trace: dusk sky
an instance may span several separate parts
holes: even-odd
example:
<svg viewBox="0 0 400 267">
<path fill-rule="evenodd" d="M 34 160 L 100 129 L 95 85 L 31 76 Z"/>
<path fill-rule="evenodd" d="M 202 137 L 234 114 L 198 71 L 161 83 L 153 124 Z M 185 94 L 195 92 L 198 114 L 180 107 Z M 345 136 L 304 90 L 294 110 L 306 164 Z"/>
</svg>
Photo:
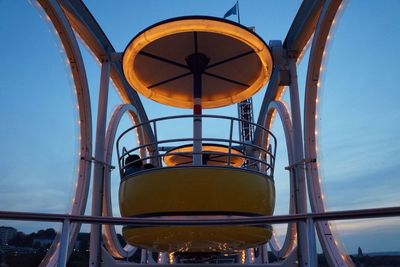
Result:
<svg viewBox="0 0 400 267">
<path fill-rule="evenodd" d="M 354 0 L 346 2 L 336 18 L 336 22 L 331 32 L 323 68 L 321 86 L 319 93 L 318 136 L 320 168 L 327 210 L 342 210 L 400 206 L 400 104 L 399 68 L 400 56 L 400 0 Z M 0 28 L 2 59 L 0 79 L 0 125 L 0 210 L 61 213 L 69 211 L 76 178 L 79 133 L 78 116 L 72 79 L 60 42 L 51 25 L 35 2 L 0 0 Z M 206 15 L 220 17 L 235 4 L 235 0 L 169 1 L 158 0 L 136 1 L 127 0 L 113 1 L 92 1 L 84 1 L 103 29 L 116 50 L 122 52 L 130 40 L 141 30 L 161 20 L 183 15 Z M 400 252 L 400 218 L 331 222 L 347 253 L 354 253 L 360 245 L 365 252 L 394 251 Z M 241 0 L 240 5 L 241 23 L 246 26 L 255 26 L 257 32 L 267 43 L 271 40 L 283 40 L 302 1 L 296 0 L 265 1 L 261 0 Z M 276 120 L 273 130 L 278 139 L 278 160 L 275 175 L 277 198 L 275 214 L 287 214 L 289 197 L 288 173 L 283 169 L 288 165 L 282 125 Z M 96 120 L 100 67 L 82 43 L 80 43 L 85 63 L 91 94 L 93 125 L 94 130 Z M 149 118 L 179 114 L 190 114 L 192 110 L 167 107 L 141 97 Z M 9 225 L 28 232 L 48 227 L 59 227 L 53 224 L 6 221 L 0 221 L 0 225 Z M 307 52 L 298 68 L 301 102 L 304 97 L 304 88 L 308 58 Z M 114 215 L 118 216 L 118 197 L 119 175 L 115 170 L 112 176 Z M 108 120 L 115 106 L 121 102 L 111 82 Z M 206 110 L 206 114 L 237 115 L 236 105 L 215 110 Z M 265 87 L 253 97 L 254 113 L 257 118 Z M 126 117 L 119 127 L 120 132 L 131 125 Z M 172 137 L 175 130 L 171 128 L 160 134 Z M 91 214 L 89 203 L 86 214 Z M 279 232 L 283 233 L 283 227 L 278 227 Z M 236 21 L 236 15 L 228 18 Z M 192 129 L 183 129 L 190 133 Z"/>
</svg>

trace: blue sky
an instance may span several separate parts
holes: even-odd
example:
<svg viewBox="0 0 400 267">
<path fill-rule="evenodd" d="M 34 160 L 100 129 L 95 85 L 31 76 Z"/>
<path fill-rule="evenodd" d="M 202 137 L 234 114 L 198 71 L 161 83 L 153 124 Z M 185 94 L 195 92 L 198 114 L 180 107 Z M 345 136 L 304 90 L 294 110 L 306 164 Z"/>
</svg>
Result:
<svg viewBox="0 0 400 267">
<path fill-rule="evenodd" d="M 340 14 L 331 35 L 324 67 L 319 110 L 319 155 L 326 205 L 329 210 L 400 206 L 400 176 L 400 109 L 397 102 L 400 96 L 398 63 L 400 59 L 400 52 L 397 47 L 400 40 L 400 2 L 395 0 L 376 1 L 353 1 L 348 2 Z M 0 87 L 1 111 L 0 152 L 0 210 L 36 211 L 41 212 L 63 212 L 68 211 L 75 181 L 78 132 L 76 102 L 69 70 L 60 44 L 49 23 L 41 15 L 40 10 L 28 2 L 2 0 L 0 4 L 0 36 L 5 36 L 0 43 L 1 51 L 6 51 L 2 57 Z M 107 1 L 85 1 L 116 50 L 122 51 L 133 36 L 146 27 L 161 20 L 184 15 L 208 15 L 220 17 L 236 3 L 231 0 L 209 1 L 163 1 L 159 0 L 135 1 L 124 0 L 111 4 Z M 367 251 L 399 251 L 400 220 L 379 219 L 378 220 L 335 223 L 335 228 L 340 235 L 344 246 L 349 252 L 354 252 L 360 246 Z M 255 26 L 257 32 L 267 43 L 271 40 L 283 40 L 301 2 L 292 0 L 275 1 L 240 1 L 241 23 L 247 26 Z M 277 119 L 274 128 L 279 144 L 276 177 L 277 199 L 276 214 L 286 214 L 288 209 L 288 175 L 284 169 L 287 164 L 282 127 Z M 93 116 L 96 115 L 100 67 L 82 45 L 91 94 Z M 191 110 L 169 108 L 142 98 L 148 117 L 153 118 L 163 115 L 186 114 Z M 44 224 L 0 221 L 0 225 L 5 224 L 29 231 L 40 229 Z M 308 59 L 306 54 L 299 66 L 298 74 L 302 100 Z M 111 83 L 110 91 L 109 118 L 113 109 L 120 101 Z M 227 115 L 236 114 L 236 105 L 206 112 Z M 116 196 L 120 177 L 114 172 L 112 179 L 115 210 L 118 206 Z M 264 89 L 253 97 L 256 117 L 260 108 Z M 119 129 L 130 126 L 126 117 Z M 167 128 L 165 135 L 172 134 Z"/>
</svg>

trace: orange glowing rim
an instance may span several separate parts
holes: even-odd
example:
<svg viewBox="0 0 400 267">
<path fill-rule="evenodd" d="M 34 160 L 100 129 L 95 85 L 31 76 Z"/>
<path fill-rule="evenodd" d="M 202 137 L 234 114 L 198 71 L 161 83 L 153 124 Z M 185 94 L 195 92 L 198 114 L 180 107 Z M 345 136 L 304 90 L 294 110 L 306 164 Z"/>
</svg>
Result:
<svg viewBox="0 0 400 267">
<path fill-rule="evenodd" d="M 185 145 L 170 150 L 166 153 L 164 157 L 164 161 L 167 166 L 177 166 L 177 158 L 181 157 L 185 154 L 190 156 L 193 151 L 193 145 Z M 216 153 L 216 157 L 221 157 L 221 160 L 225 160 L 228 164 L 229 150 L 228 146 L 214 144 L 202 144 L 202 152 L 206 154 L 207 153 Z M 238 150 L 232 147 L 230 152 L 231 158 L 231 167 L 240 167 L 244 162 L 244 157 L 243 153 Z M 183 153 L 181 156 L 177 153 Z"/>
<path fill-rule="evenodd" d="M 190 16 L 188 17 L 179 17 L 160 22 L 147 28 L 132 39 L 126 48 L 123 55 L 122 65 L 124 74 L 128 82 L 134 89 L 145 97 L 166 105 L 184 108 L 193 108 L 193 102 L 181 100 L 177 101 L 173 96 L 166 96 L 158 93 L 148 88 L 142 82 L 137 75 L 134 67 L 132 67 L 139 52 L 149 44 L 158 39 L 174 34 L 194 31 L 215 33 L 231 37 L 242 42 L 250 47 L 254 51 L 261 63 L 261 70 L 256 80 L 248 88 L 237 94 L 229 97 L 214 100 L 202 101 L 202 108 L 215 108 L 229 105 L 237 103 L 249 98 L 259 91 L 268 81 L 272 73 L 273 59 L 268 45 L 256 34 L 247 28 L 239 24 L 227 20 L 206 16 Z"/>
</svg>

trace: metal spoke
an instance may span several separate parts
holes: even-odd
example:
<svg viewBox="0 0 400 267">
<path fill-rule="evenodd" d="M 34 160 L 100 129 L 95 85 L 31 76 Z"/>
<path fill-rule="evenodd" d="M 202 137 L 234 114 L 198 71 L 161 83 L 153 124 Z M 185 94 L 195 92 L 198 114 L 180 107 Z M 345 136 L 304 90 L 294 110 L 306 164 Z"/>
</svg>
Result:
<svg viewBox="0 0 400 267">
<path fill-rule="evenodd" d="M 161 85 L 178 79 L 185 77 L 191 74 L 191 72 L 187 72 L 189 73 L 182 74 L 172 78 L 165 80 L 149 86 L 147 87 L 150 89 Z"/>
<path fill-rule="evenodd" d="M 232 83 L 243 86 L 244 87 L 249 87 L 249 85 L 243 83 L 227 78 L 214 74 L 208 72 L 204 72 L 204 74 L 212 77 L 226 81 Z"/>
<path fill-rule="evenodd" d="M 239 58 L 255 53 L 254 50 L 249 51 L 232 57 L 215 63 L 208 66 L 207 67 L 206 69 L 208 69 L 216 66 L 219 65 L 223 64 L 227 62 L 232 61 Z"/>
<path fill-rule="evenodd" d="M 183 64 L 167 59 L 153 54 L 142 51 L 140 51 L 139 54 L 145 56 L 161 61 L 166 63 L 180 67 L 187 69 L 189 69 L 189 67 Z"/>
</svg>

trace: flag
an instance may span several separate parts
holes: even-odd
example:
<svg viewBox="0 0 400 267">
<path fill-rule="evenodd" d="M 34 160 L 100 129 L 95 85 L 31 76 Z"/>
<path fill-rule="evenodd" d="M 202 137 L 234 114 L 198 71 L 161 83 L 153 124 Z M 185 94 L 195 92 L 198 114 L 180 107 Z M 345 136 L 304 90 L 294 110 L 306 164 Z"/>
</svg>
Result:
<svg viewBox="0 0 400 267">
<path fill-rule="evenodd" d="M 226 12 L 223 18 L 229 17 L 229 16 L 233 15 L 237 15 L 237 7 L 238 3 L 236 3 L 231 9 Z"/>
</svg>

